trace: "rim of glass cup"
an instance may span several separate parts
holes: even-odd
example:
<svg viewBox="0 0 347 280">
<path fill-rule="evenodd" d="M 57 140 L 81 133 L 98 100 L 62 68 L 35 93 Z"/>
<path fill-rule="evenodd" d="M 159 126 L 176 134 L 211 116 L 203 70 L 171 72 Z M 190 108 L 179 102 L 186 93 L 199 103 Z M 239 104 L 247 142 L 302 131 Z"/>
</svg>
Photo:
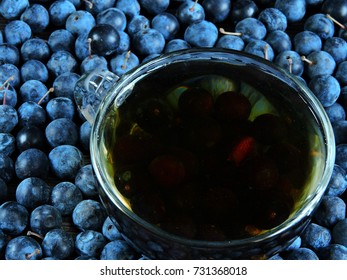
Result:
<svg viewBox="0 0 347 280">
<path fill-rule="evenodd" d="M 111 94 L 108 94 L 101 103 L 92 128 L 90 145 L 91 161 L 94 167 L 100 186 L 112 202 L 121 211 L 132 220 L 139 224 L 147 230 L 167 240 L 190 246 L 209 248 L 218 248 L 240 246 L 250 243 L 254 244 L 262 242 L 278 236 L 297 225 L 305 217 L 310 216 L 320 201 L 328 185 L 333 169 L 335 158 L 335 143 L 334 134 L 328 117 L 322 105 L 305 84 L 293 75 L 270 62 L 266 60 L 256 56 L 233 50 L 215 49 L 200 49 L 195 48 L 181 51 L 177 51 L 154 58 L 123 75 L 110 89 Z M 233 62 L 247 65 L 251 63 L 258 66 L 262 66 L 272 74 L 277 74 L 284 78 L 287 82 L 290 81 L 300 88 L 300 94 L 308 105 L 315 110 L 313 113 L 320 124 L 322 134 L 325 141 L 326 156 L 325 160 L 324 169 L 319 183 L 312 194 L 308 197 L 301 207 L 285 221 L 279 225 L 258 235 L 237 239 L 233 239 L 222 241 L 211 241 L 191 239 L 175 235 L 165 231 L 141 218 L 125 206 L 112 189 L 107 179 L 107 173 L 100 160 L 99 137 L 101 124 L 108 107 L 112 105 L 118 96 L 130 81 L 138 80 L 152 71 L 165 67 L 172 63 L 185 62 L 194 59 L 204 60 L 209 59 Z"/>
</svg>

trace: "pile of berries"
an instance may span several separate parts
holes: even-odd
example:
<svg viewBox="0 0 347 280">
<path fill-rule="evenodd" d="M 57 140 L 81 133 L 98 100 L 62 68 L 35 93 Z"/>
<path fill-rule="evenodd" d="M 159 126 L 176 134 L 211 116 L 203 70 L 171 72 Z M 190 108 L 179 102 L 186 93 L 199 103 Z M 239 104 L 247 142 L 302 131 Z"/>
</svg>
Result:
<svg viewBox="0 0 347 280">
<path fill-rule="evenodd" d="M 75 83 L 84 72 L 94 69 L 107 69 L 120 76 L 147 60 L 172 51 L 197 47 L 217 47 L 247 52 L 271 61 L 299 78 L 306 83 L 325 108 L 333 127 L 336 140 L 336 158 L 334 171 L 325 195 L 310 224 L 301 236 L 284 251 L 270 259 L 347 259 L 347 220 L 346 216 L 347 160 L 347 0 L 128 0 L 59 0 L 55 1 L 39 0 L 1 0 L 0 5 L 0 232 L 0 258 L 8 259 L 145 259 L 128 245 L 109 218 L 97 195 L 98 184 L 89 160 L 89 138 L 91 126 L 77 109 L 73 95 Z"/>
</svg>

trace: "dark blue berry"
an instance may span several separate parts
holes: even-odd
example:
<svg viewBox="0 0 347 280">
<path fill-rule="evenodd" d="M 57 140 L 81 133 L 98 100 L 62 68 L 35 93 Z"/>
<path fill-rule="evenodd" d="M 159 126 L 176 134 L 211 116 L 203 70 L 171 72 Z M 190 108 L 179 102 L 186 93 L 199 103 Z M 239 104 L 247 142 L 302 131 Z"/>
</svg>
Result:
<svg viewBox="0 0 347 280">
<path fill-rule="evenodd" d="M 46 111 L 39 105 L 35 102 L 34 101 L 30 101 L 22 103 L 18 109 L 19 126 L 23 127 L 32 126 L 36 126 L 40 128 L 44 127 L 46 122 Z"/>
<path fill-rule="evenodd" d="M 322 40 L 325 40 L 332 37 L 334 35 L 335 31 L 334 24 L 326 15 L 319 13 L 311 16 L 307 18 L 304 24 L 304 30 L 307 30 L 313 32 L 319 36 Z"/>
<path fill-rule="evenodd" d="M 59 211 L 59 210 L 52 206 L 47 204 L 45 204 L 37 207 L 31 212 L 30 219 L 30 226 L 32 231 L 43 236 L 52 229 L 61 228 L 62 224 L 62 217 Z"/>
<path fill-rule="evenodd" d="M 25 179 L 19 183 L 16 189 L 16 201 L 27 208 L 27 209 L 32 210 L 37 207 L 44 204 L 48 203 L 50 199 L 51 189 L 49 185 L 43 180 L 39 178 L 34 177 L 30 177 Z"/>
<path fill-rule="evenodd" d="M 0 66 L 0 79 L 1 83 L 3 83 L 7 80 L 9 80 L 9 84 L 14 88 L 18 88 L 20 84 L 20 72 L 18 68 L 14 64 L 10 64 L 6 63 L 1 65 Z"/>
<path fill-rule="evenodd" d="M 262 22 L 254 18 L 245 18 L 237 23 L 235 27 L 235 31 L 238 33 L 241 33 L 241 36 L 244 41 L 248 43 L 249 42 L 253 40 L 260 40 L 264 39 L 267 33 L 267 32 L 266 28 Z"/>
<path fill-rule="evenodd" d="M 314 51 L 320 51 L 322 48 L 322 41 L 320 37 L 316 34 L 310 31 L 303 31 L 296 34 L 293 39 L 294 50 L 300 54 L 303 55 L 308 55 Z"/>
<path fill-rule="evenodd" d="M 43 253 L 45 257 L 51 257 L 55 259 L 67 259 L 73 254 L 75 247 L 75 241 L 70 233 L 62 229 L 53 229 L 48 231 L 44 237 L 42 244 Z"/>
<path fill-rule="evenodd" d="M 330 38 L 329 38 L 325 41 L 323 46 L 323 50 L 329 53 L 334 59 L 337 64 L 347 59 L 347 42 L 343 39 L 339 37 L 332 37 Z"/>
<path fill-rule="evenodd" d="M 200 47 L 213 47 L 217 41 L 218 37 L 218 30 L 216 26 L 211 22 L 203 20 L 192 24 L 187 27 L 184 33 L 184 40 L 186 40 L 191 46 Z"/>
<path fill-rule="evenodd" d="M 312 250 L 308 248 L 302 247 L 295 250 L 294 250 L 288 255 L 286 259 L 289 260 L 317 260 L 319 259 L 316 253 Z"/>
<path fill-rule="evenodd" d="M 134 250 L 126 241 L 122 240 L 115 240 L 106 244 L 101 253 L 100 258 L 102 260 L 133 260 L 138 258 L 137 254 Z"/>
<path fill-rule="evenodd" d="M 107 24 L 98 24 L 91 28 L 91 29 L 88 34 L 88 39 L 92 42 L 90 43 L 92 52 L 98 55 L 103 56 L 109 55 L 115 52 L 119 45 L 120 39 L 118 31 L 111 25 Z"/>
<path fill-rule="evenodd" d="M 49 99 L 49 95 L 45 96 L 45 95 L 48 91 L 48 89 L 44 83 L 38 80 L 29 80 L 24 82 L 21 86 L 19 91 L 19 95 L 21 99 L 22 102 L 33 102 L 37 103 L 40 101 L 42 102 L 39 104 L 46 104 Z"/>
<path fill-rule="evenodd" d="M 22 82 L 25 82 L 29 80 L 36 80 L 40 81 L 44 83 L 48 81 L 49 75 L 47 68 L 44 63 L 38 60 L 34 59 L 30 59 L 25 62 L 22 66 L 20 70 L 21 74 Z"/>
<path fill-rule="evenodd" d="M 20 235 L 26 228 L 28 224 L 29 213 L 25 207 L 17 202 L 13 201 L 7 201 L 0 206 L 0 228 L 5 234 L 14 235 Z"/>
<path fill-rule="evenodd" d="M 56 147 L 52 149 L 48 156 L 52 172 L 60 179 L 73 179 L 77 173 L 79 169 L 83 166 L 84 161 L 82 152 L 78 148 L 74 146 L 68 145 L 62 145 Z"/>
<path fill-rule="evenodd" d="M 322 248 L 318 251 L 318 255 L 321 260 L 347 260 L 347 247 L 344 246 L 340 244 L 331 244 L 324 248 Z"/>
<path fill-rule="evenodd" d="M 341 121 L 346 119 L 346 113 L 343 107 L 340 103 L 336 102 L 334 104 L 325 108 L 325 110 L 331 123 L 338 122 L 336 121 Z M 342 92 L 342 90 L 340 95 L 341 97 Z"/>
<path fill-rule="evenodd" d="M 143 30 L 136 33 L 133 39 L 133 45 L 138 54 L 141 55 L 146 56 L 155 53 L 160 53 L 164 50 L 165 44 L 165 40 L 163 35 L 158 31 L 154 29 L 150 28 Z"/>
<path fill-rule="evenodd" d="M 324 196 L 319 206 L 315 212 L 314 214 L 314 218 L 317 224 L 318 224 L 324 227 L 331 228 L 338 222 L 346 218 L 346 205 L 344 201 L 340 198 L 335 196 Z"/>
<path fill-rule="evenodd" d="M 56 97 L 66 97 L 74 101 L 74 90 L 76 83 L 80 77 L 80 75 L 76 73 L 64 73 L 55 78 L 55 79 L 53 83 L 54 93 Z"/>
<path fill-rule="evenodd" d="M 7 63 L 0 65 L 0 79 L 1 83 L 3 83 L 8 80 L 9 80 L 10 85 L 15 88 L 18 88 L 20 84 L 20 73 L 16 65 Z"/>
<path fill-rule="evenodd" d="M 140 63 L 138 58 L 134 53 L 130 52 L 124 52 L 121 54 L 119 54 L 114 57 L 110 60 L 110 68 L 112 72 L 119 76 L 121 76 L 132 69 L 139 65 Z"/>
<path fill-rule="evenodd" d="M 32 32 L 30 26 L 25 22 L 21 20 L 13 20 L 15 21 L 11 21 L 5 26 L 4 31 L 4 33 L 6 40 L 7 43 L 17 46 L 17 47 L 22 45 L 25 41 L 31 38 L 32 34 Z"/>
<path fill-rule="evenodd" d="M 218 48 L 222 48 L 236 50 L 242 51 L 244 48 L 245 44 L 243 40 L 240 36 L 230 35 L 223 35 L 217 41 L 215 46 Z"/>
<path fill-rule="evenodd" d="M 48 102 L 46 106 L 46 110 L 48 117 L 52 120 L 62 118 L 73 120 L 73 119 L 75 115 L 75 109 L 76 111 L 75 105 L 71 99 L 67 97 L 55 97 Z"/>
<path fill-rule="evenodd" d="M 274 51 L 277 54 L 282 52 L 291 50 L 292 49 L 292 45 L 291 40 L 288 34 L 283 31 L 279 30 L 275 30 L 267 34 L 265 41 L 269 43 Z"/>
<path fill-rule="evenodd" d="M 0 153 L 10 156 L 14 153 L 16 145 L 16 140 L 14 136 L 12 134 L 8 133 L 0 133 Z"/>
<path fill-rule="evenodd" d="M 339 196 L 344 193 L 347 187 L 347 176 L 346 172 L 343 168 L 336 164 L 335 163 L 333 170 L 332 175 L 330 180 L 325 194 L 331 196 Z"/>
<path fill-rule="evenodd" d="M 66 20 L 65 27 L 66 29 L 76 36 L 87 33 L 89 33 L 92 28 L 96 25 L 96 23 L 95 19 L 92 14 L 87 11 L 82 10 L 78 10 L 71 14 L 70 14 Z"/>
<path fill-rule="evenodd" d="M 315 251 L 320 248 L 323 248 L 329 245 L 331 241 L 331 235 L 330 230 L 320 225 L 314 223 L 310 223 L 306 228 L 304 232 L 301 235 L 302 247 L 305 247 L 311 249 Z"/>
<path fill-rule="evenodd" d="M 103 234 L 97 231 L 93 230 L 87 230 L 82 232 L 81 232 L 76 236 L 76 240 L 75 243 L 78 254 L 91 257 L 99 258 L 101 252 L 105 245 L 106 245 L 107 241 Z"/>
<path fill-rule="evenodd" d="M 165 40 L 169 40 L 174 39 L 180 28 L 180 25 L 178 20 L 173 14 L 165 12 L 158 14 L 152 19 L 151 24 L 152 28 L 156 29 L 158 31 L 164 36 Z"/>
<path fill-rule="evenodd" d="M 90 140 L 91 130 L 91 125 L 88 121 L 84 121 L 86 122 L 83 122 L 81 126 L 80 125 L 79 136 L 80 142 L 82 147 L 85 151 L 89 151 Z"/>
<path fill-rule="evenodd" d="M 39 243 L 34 239 L 28 236 L 19 236 L 14 238 L 9 241 L 6 247 L 5 254 L 5 259 L 8 260 L 37 260 L 42 258 L 42 249 Z"/>
<path fill-rule="evenodd" d="M 340 85 L 336 78 L 330 75 L 320 75 L 318 76 L 314 76 L 309 83 L 309 87 L 324 107 L 327 107 L 333 105 L 337 100 L 340 95 L 341 90 Z"/>
<path fill-rule="evenodd" d="M 79 188 L 74 184 L 66 181 L 67 182 L 61 182 L 54 186 L 52 190 L 50 200 L 52 205 L 59 210 L 62 216 L 64 216 L 71 215 L 73 211 L 77 204 L 83 200 L 83 195 Z"/>
<path fill-rule="evenodd" d="M 32 31 L 34 34 L 38 34 L 44 31 L 48 27 L 50 19 L 49 14 L 47 10 L 43 5 L 37 4 L 32 4 L 21 14 L 20 19 L 27 23 L 30 27 Z"/>
<path fill-rule="evenodd" d="M 102 232 L 105 237 L 110 241 L 119 240 L 117 239 L 122 239 L 122 235 L 121 234 L 115 225 L 112 221 L 110 217 L 107 217 L 104 222 L 102 229 Z"/>
<path fill-rule="evenodd" d="M 204 9 L 198 2 L 191 0 L 187 0 L 178 7 L 176 11 L 176 15 L 180 23 L 187 26 L 193 23 L 199 22 L 205 19 L 205 13 Z"/>
<path fill-rule="evenodd" d="M 118 0 L 116 3 L 115 7 L 119 9 L 124 12 L 125 15 L 131 19 L 132 18 L 135 16 L 140 14 L 140 10 L 141 8 L 139 2 L 136 0 Z"/>
<path fill-rule="evenodd" d="M 231 11 L 231 0 L 203 0 L 202 5 L 204 9 L 207 21 L 208 20 L 214 22 L 222 22 L 227 19 Z"/>
<path fill-rule="evenodd" d="M 100 56 L 94 54 L 87 57 L 81 62 L 80 67 L 80 73 L 83 74 L 87 72 L 89 72 L 93 70 L 98 69 L 101 71 L 104 70 L 108 70 L 108 62 L 104 56 Z"/>
<path fill-rule="evenodd" d="M 290 50 L 286 51 L 284 51 L 278 54 L 275 59 L 274 63 L 284 69 L 296 76 L 301 76 L 304 71 L 304 64 L 300 56 L 297 52 Z"/>
<path fill-rule="evenodd" d="M 336 63 L 333 58 L 330 54 L 324 51 L 314 51 L 307 56 L 307 59 L 308 63 L 306 63 L 305 71 L 309 78 L 311 79 L 316 76 L 328 75 L 332 75 L 334 72 L 336 65 Z M 336 85 L 333 81 L 333 79 L 329 78 L 329 79 L 332 83 L 332 85 Z"/>
<path fill-rule="evenodd" d="M 2 43 L 4 44 L 0 44 L 0 61 L 2 64 L 7 63 L 9 64 L 18 65 L 19 63 L 20 56 L 19 51 L 17 47 L 11 44 L 7 43 Z"/>
<path fill-rule="evenodd" d="M 89 230 L 93 230 L 101 232 L 104 221 L 107 216 L 105 208 L 101 204 L 100 202 L 90 199 L 86 199 L 88 200 L 84 200 L 77 204 L 72 214 L 72 218 L 74 225 L 82 231 Z"/>
<path fill-rule="evenodd" d="M 50 20 L 51 24 L 52 24 L 59 27 L 61 26 L 65 26 L 66 21 L 69 16 L 73 13 L 76 12 L 76 8 L 70 1 L 66 0 L 58 0 L 60 1 L 55 1 L 50 5 L 49 10 Z"/>
<path fill-rule="evenodd" d="M 20 50 L 21 56 L 24 61 L 30 60 L 31 59 L 35 59 L 43 62 L 47 61 L 50 56 L 51 50 L 50 52 L 50 47 L 46 41 L 40 38 L 31 38 L 23 43 Z"/>
<path fill-rule="evenodd" d="M 266 8 L 259 13 L 258 20 L 260 20 L 265 26 L 268 32 L 271 32 L 276 30 L 285 31 L 287 28 L 287 19 L 285 15 L 278 9 L 274 8 Z"/>
<path fill-rule="evenodd" d="M 142 31 L 146 30 L 150 28 L 150 21 L 146 16 L 142 15 L 137 15 L 133 17 L 127 26 L 127 33 L 130 37 L 134 37 L 136 33 Z"/>
<path fill-rule="evenodd" d="M 47 63 L 47 67 L 50 72 L 56 77 L 64 73 L 69 72 L 74 72 L 77 68 L 77 62 L 73 55 L 70 52 L 66 51 L 58 51 L 54 53 L 53 53 L 49 59 Z"/>
<path fill-rule="evenodd" d="M 117 8 L 112 7 L 98 13 L 96 17 L 96 23 L 99 24 L 108 24 L 114 27 L 118 32 L 120 31 L 124 31 L 127 25 L 127 19 L 124 13 L 124 12 Z"/>
<path fill-rule="evenodd" d="M 142 8 L 150 14 L 152 15 L 156 15 L 161 13 L 165 11 L 168 7 L 170 3 L 170 0 L 139 0 L 139 2 Z"/>
<path fill-rule="evenodd" d="M 173 39 L 167 42 L 165 46 L 164 53 L 172 52 L 175 51 L 179 50 L 190 49 L 191 47 L 185 40 L 177 38 L 178 39 Z"/>
<path fill-rule="evenodd" d="M 1 104 L 3 105 L 0 105 L 0 133 L 8 133 L 12 131 L 16 126 L 18 123 L 18 116 L 17 112 L 12 106 L 8 105 L 4 104 L 6 105 Z"/>
<path fill-rule="evenodd" d="M 4 0 L 0 2 L 0 13 L 4 18 L 8 20 L 12 20 L 19 17 L 29 5 L 29 1 L 27 0 Z"/>
<path fill-rule="evenodd" d="M 75 179 L 75 185 L 80 189 L 84 196 L 85 197 L 95 197 L 98 193 L 98 189 L 99 187 L 97 179 L 94 173 L 93 168 L 91 164 L 90 164 L 83 166 L 77 173 Z"/>
<path fill-rule="evenodd" d="M 245 46 L 244 51 L 246 52 L 260 57 L 265 58 L 270 61 L 272 61 L 274 58 L 274 52 L 272 48 L 266 41 L 260 40 L 252 40 Z"/>
<path fill-rule="evenodd" d="M 48 144 L 52 147 L 56 147 L 62 145 L 76 145 L 78 142 L 78 128 L 76 124 L 70 119 L 66 118 L 59 118 L 51 121 L 47 126 L 45 130 L 45 133 Z"/>
<path fill-rule="evenodd" d="M 23 179 L 30 177 L 48 178 L 49 168 L 49 161 L 45 153 L 38 149 L 34 148 L 29 149 L 25 150 L 21 153 L 20 153 L 15 162 L 15 171 L 18 178 Z"/>
<path fill-rule="evenodd" d="M 117 0 L 94 0 L 91 2 L 84 1 L 85 3 L 85 10 L 86 10 L 94 15 L 99 13 L 109 8 L 113 7 L 116 1 Z"/>
<path fill-rule="evenodd" d="M 240 21 L 246 18 L 254 18 L 258 15 L 259 9 L 257 5 L 254 1 L 250 0 L 237 0 L 233 5 L 231 10 L 230 12 L 230 16 L 233 23 L 235 24 Z"/>
<path fill-rule="evenodd" d="M 279 9 L 287 18 L 288 23 L 289 22 L 298 22 L 303 19 L 306 13 L 306 4 L 305 0 L 276 0 L 275 3 L 275 8 Z"/>
<path fill-rule="evenodd" d="M 63 51 L 67 51 L 72 53 L 74 51 L 75 39 L 74 35 L 70 32 L 65 29 L 57 29 L 59 30 L 54 30 L 49 36 L 48 40 L 48 44 L 52 52 Z"/>
</svg>

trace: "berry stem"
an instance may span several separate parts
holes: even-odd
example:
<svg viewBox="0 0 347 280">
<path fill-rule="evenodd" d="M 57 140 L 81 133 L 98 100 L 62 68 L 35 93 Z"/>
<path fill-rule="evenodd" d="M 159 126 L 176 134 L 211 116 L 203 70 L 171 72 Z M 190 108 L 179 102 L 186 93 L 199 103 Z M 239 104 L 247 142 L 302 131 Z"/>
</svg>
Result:
<svg viewBox="0 0 347 280">
<path fill-rule="evenodd" d="M 29 254 L 30 253 L 25 254 L 25 258 L 28 260 L 29 260 L 34 256 L 40 254 L 41 251 L 39 249 L 35 249 L 34 252 L 33 252 Z"/>
<path fill-rule="evenodd" d="M 289 64 L 289 73 L 292 73 L 293 60 L 292 59 L 289 55 L 287 58 L 286 58 Z"/>
<path fill-rule="evenodd" d="M 54 92 L 54 88 L 53 87 L 49 89 L 42 97 L 38 102 L 37 104 L 40 105 L 45 98 L 45 97 L 49 95 L 49 93 Z"/>
<path fill-rule="evenodd" d="M 7 84 L 8 86 L 11 80 L 12 82 L 15 78 L 16 77 L 12 76 L 10 77 L 1 85 L 0 90 L 3 90 L 6 86 L 7 88 Z"/>
<path fill-rule="evenodd" d="M 242 33 L 240 32 L 229 32 L 224 29 L 225 28 L 220 28 L 219 31 L 221 34 L 227 35 L 242 36 Z"/>
<path fill-rule="evenodd" d="M 35 232 L 29 230 L 27 233 L 27 236 L 33 236 L 37 237 L 42 240 L 45 238 L 41 235 Z"/>
<path fill-rule="evenodd" d="M 92 40 L 91 38 L 88 38 L 88 58 L 91 59 L 92 54 L 92 50 L 91 46 Z"/>
<path fill-rule="evenodd" d="M 129 59 L 131 52 L 130 50 L 126 53 L 123 64 L 121 67 L 124 71 L 127 67 L 127 63 Z"/>
<path fill-rule="evenodd" d="M 310 65 L 316 64 L 311 60 L 307 59 L 305 56 L 301 56 L 301 60 L 308 63 Z"/>
<path fill-rule="evenodd" d="M 88 6 L 89 4 L 89 8 L 92 9 L 93 7 L 93 3 L 92 2 L 87 0 L 83 0 Z"/>
<path fill-rule="evenodd" d="M 331 20 L 341 28 L 344 30 L 346 30 L 346 26 L 341 23 L 334 18 L 329 14 L 325 14 L 327 15 L 325 16 Z"/>
<path fill-rule="evenodd" d="M 6 105 L 7 92 L 9 88 L 10 84 L 8 83 L 4 92 L 3 97 L 3 105 Z"/>
<path fill-rule="evenodd" d="M 194 12 L 196 4 L 197 4 L 198 0 L 195 0 L 194 4 L 193 5 L 189 10 L 190 12 Z"/>
</svg>

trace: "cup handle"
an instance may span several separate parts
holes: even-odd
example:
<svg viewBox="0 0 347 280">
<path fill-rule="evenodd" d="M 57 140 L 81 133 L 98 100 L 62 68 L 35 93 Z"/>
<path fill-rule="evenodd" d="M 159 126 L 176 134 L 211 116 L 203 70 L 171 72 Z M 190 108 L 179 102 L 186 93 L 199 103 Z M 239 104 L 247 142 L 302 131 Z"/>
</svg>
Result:
<svg viewBox="0 0 347 280">
<path fill-rule="evenodd" d="M 113 84 L 120 78 L 113 73 L 107 70 L 96 69 L 90 72 L 83 74 L 77 82 L 74 89 L 74 98 L 79 110 L 89 123 L 93 124 L 95 116 L 98 110 L 100 104 L 102 100 L 106 95 L 110 89 Z"/>
</svg>

